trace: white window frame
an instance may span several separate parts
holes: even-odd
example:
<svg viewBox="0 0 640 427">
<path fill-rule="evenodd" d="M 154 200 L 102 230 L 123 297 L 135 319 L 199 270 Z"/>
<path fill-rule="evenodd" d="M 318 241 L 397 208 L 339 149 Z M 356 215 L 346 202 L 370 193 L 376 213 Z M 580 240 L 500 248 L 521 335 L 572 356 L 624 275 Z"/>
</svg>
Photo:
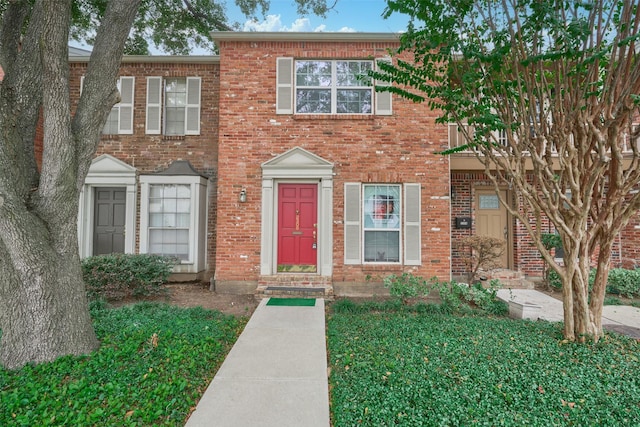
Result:
<svg viewBox="0 0 640 427">
<path fill-rule="evenodd" d="M 339 84 L 337 63 L 352 63 L 369 64 L 372 71 L 374 67 L 374 61 L 363 59 L 339 59 L 335 60 L 321 59 L 299 59 L 294 62 L 294 75 L 295 79 L 294 100 L 294 106 L 296 114 L 310 114 L 314 115 L 331 114 L 348 114 L 369 115 L 373 114 L 374 104 L 374 84 L 372 80 L 367 84 L 346 85 L 342 86 Z M 321 62 L 330 64 L 331 69 L 330 84 L 326 86 L 316 86 L 315 85 L 307 86 L 297 85 L 297 64 L 302 62 Z M 330 111 L 317 113 L 313 112 L 304 112 L 298 111 L 299 106 L 297 100 L 297 94 L 299 90 L 311 90 L 309 91 L 322 90 L 330 92 Z M 338 92 L 342 90 L 369 91 L 370 106 L 369 112 L 342 112 L 338 111 Z"/>
<path fill-rule="evenodd" d="M 363 264 L 400 264 L 403 258 L 402 211 L 402 185 L 393 183 L 385 184 L 375 183 L 362 183 L 362 197 L 361 195 L 362 206 L 361 210 L 362 214 L 362 225 L 361 229 L 362 235 L 362 258 Z M 366 260 L 366 240 L 367 232 L 397 232 L 398 236 L 398 261 L 380 260 Z M 368 219 L 373 212 L 375 203 L 367 196 L 367 187 L 373 187 L 381 189 L 384 187 L 388 188 L 393 187 L 397 188 L 397 197 L 392 201 L 393 205 L 393 210 L 392 214 L 396 220 L 386 219 L 379 221 L 380 225 L 368 224 Z M 386 223 L 388 221 L 397 222 L 397 227 L 395 224 L 389 227 Z M 390 201 L 381 202 L 381 205 L 389 205 Z M 389 190 L 384 190 L 385 197 Z"/>
<path fill-rule="evenodd" d="M 374 58 L 347 58 L 333 59 L 311 58 L 301 58 L 300 61 L 315 61 L 330 62 L 332 71 L 332 85 L 316 88 L 331 88 L 331 111 L 327 113 L 297 112 L 296 97 L 297 90 L 296 79 L 296 60 L 291 57 L 277 57 L 276 62 L 276 114 L 290 114 L 323 116 L 340 115 L 357 115 L 364 116 L 377 115 L 381 116 L 392 115 L 392 99 L 391 92 L 385 91 L 379 92 L 375 91 L 375 86 L 389 86 L 390 83 L 382 81 L 371 81 L 369 86 L 337 86 L 335 63 L 347 61 L 360 62 L 370 62 L 377 70 L 379 62 L 391 62 L 391 57 Z M 367 113 L 337 113 L 337 92 L 339 88 L 350 89 L 371 89 L 371 111 Z M 314 89 L 310 86 L 305 88 Z"/>
<path fill-rule="evenodd" d="M 204 255 L 206 242 L 200 237 L 206 234 L 206 219 L 207 209 L 206 202 L 207 180 L 200 176 L 186 175 L 174 176 L 160 175 L 141 175 L 139 179 L 140 183 L 140 253 L 149 253 L 150 222 L 149 217 L 150 212 L 149 205 L 150 189 L 151 185 L 190 185 L 190 211 L 189 236 L 189 256 L 187 260 L 181 260 L 180 265 L 195 265 L 194 273 L 200 270 L 204 261 Z"/>
<path fill-rule="evenodd" d="M 147 76 L 146 114 L 145 129 L 146 134 L 159 134 L 170 136 L 200 135 L 201 96 L 202 88 L 202 84 L 201 77 L 175 76 L 168 77 L 152 76 Z M 186 102 L 184 108 L 184 129 L 183 133 L 167 135 L 166 130 L 166 83 L 167 79 L 185 79 L 186 85 Z"/>
</svg>

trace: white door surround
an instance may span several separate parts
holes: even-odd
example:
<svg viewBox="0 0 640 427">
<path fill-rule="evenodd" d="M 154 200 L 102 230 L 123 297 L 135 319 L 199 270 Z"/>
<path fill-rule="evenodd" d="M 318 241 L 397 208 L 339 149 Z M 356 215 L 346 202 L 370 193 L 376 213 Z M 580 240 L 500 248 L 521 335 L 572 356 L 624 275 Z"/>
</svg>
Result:
<svg viewBox="0 0 640 427">
<path fill-rule="evenodd" d="M 277 184 L 283 182 L 310 183 L 319 183 L 318 194 L 318 276 L 332 276 L 333 255 L 333 164 L 314 154 L 299 147 L 296 147 L 262 164 L 262 221 L 260 274 L 264 276 L 274 275 L 277 271 Z"/>
<path fill-rule="evenodd" d="M 134 253 L 135 249 L 136 194 L 136 179 L 137 169 L 108 154 L 103 154 L 93 160 L 80 194 L 78 220 L 78 232 L 79 254 L 82 259 L 93 255 L 93 244 L 95 188 L 100 187 L 126 187 L 125 242 L 124 247 L 124 253 Z"/>
</svg>

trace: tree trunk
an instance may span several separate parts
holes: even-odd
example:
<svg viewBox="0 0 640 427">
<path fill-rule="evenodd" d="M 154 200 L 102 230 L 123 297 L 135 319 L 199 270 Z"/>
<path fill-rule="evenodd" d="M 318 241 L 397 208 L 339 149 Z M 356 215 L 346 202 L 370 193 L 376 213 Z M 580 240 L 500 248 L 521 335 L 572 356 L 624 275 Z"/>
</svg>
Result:
<svg viewBox="0 0 640 427">
<path fill-rule="evenodd" d="M 564 259 L 565 267 L 561 274 L 562 282 L 564 318 L 564 338 L 570 341 L 584 342 L 589 338 L 596 341 L 600 338 L 602 332 L 595 321 L 589 302 L 590 293 L 589 288 L 590 259 L 588 237 L 587 233 L 584 233 L 576 239 L 564 239 L 563 244 L 565 251 Z"/>
<path fill-rule="evenodd" d="M 67 233 L 63 243 L 52 240 L 42 221 L 32 214 L 26 214 L 3 219 L 0 223 L 0 273 L 2 277 L 0 288 L 0 323 L 2 327 L 2 336 L 0 342 L 0 362 L 8 369 L 18 368 L 28 363 L 37 363 L 51 361 L 63 355 L 75 355 L 86 354 L 96 349 L 99 345 L 92 327 L 77 249 L 77 236 L 73 222 L 64 229 Z M 12 248 L 8 248 L 2 242 L 10 242 Z"/>
</svg>

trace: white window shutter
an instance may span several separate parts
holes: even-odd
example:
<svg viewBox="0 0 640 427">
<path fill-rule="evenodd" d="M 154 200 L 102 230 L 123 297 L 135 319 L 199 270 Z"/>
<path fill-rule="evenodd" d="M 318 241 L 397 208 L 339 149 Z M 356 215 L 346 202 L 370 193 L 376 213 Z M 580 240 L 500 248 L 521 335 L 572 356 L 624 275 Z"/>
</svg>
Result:
<svg viewBox="0 0 640 427">
<path fill-rule="evenodd" d="M 120 86 L 119 88 L 121 96 L 121 101 L 119 104 L 119 128 L 118 130 L 119 134 L 133 134 L 133 113 L 134 95 L 135 77 L 130 76 L 128 77 L 120 77 Z"/>
<path fill-rule="evenodd" d="M 404 254 L 405 258 L 404 265 L 421 265 L 421 184 L 408 183 L 404 185 L 405 206 L 404 217 L 404 232 L 405 236 L 404 243 Z"/>
<path fill-rule="evenodd" d="M 163 83 L 162 77 L 147 77 L 146 118 L 145 126 L 146 134 L 160 134 L 161 130 L 162 95 Z"/>
<path fill-rule="evenodd" d="M 80 94 L 82 94 L 83 87 L 84 83 L 85 76 L 83 75 L 81 76 L 80 87 Z"/>
<path fill-rule="evenodd" d="M 350 264 L 361 264 L 361 201 L 360 197 L 361 192 L 359 183 L 345 183 L 344 192 L 344 261 L 345 265 Z"/>
<path fill-rule="evenodd" d="M 375 115 L 392 115 L 392 96 L 391 92 L 381 92 L 375 91 Z M 384 62 L 391 63 L 391 58 L 386 57 L 376 59 L 376 67 L 380 71 L 377 63 Z M 391 86 L 390 82 L 376 80 L 375 83 L 376 86 Z"/>
<path fill-rule="evenodd" d="M 293 83 L 294 63 L 293 58 L 286 57 L 277 58 L 277 64 L 276 77 L 277 81 L 276 94 L 276 114 L 293 114 Z"/>
<path fill-rule="evenodd" d="M 185 110 L 185 135 L 200 135 L 200 116 L 201 82 L 201 77 L 187 77 L 186 81 L 187 89 L 187 104 Z"/>
</svg>

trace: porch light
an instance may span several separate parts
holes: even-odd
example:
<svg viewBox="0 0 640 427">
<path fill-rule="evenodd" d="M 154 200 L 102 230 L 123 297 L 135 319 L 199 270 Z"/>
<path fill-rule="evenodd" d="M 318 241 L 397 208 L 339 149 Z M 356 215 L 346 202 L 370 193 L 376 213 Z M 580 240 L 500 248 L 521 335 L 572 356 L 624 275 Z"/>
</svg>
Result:
<svg viewBox="0 0 640 427">
<path fill-rule="evenodd" d="M 246 188 L 245 190 L 244 188 L 240 191 L 239 196 L 239 202 L 241 203 L 245 203 L 247 200 Z"/>
</svg>

